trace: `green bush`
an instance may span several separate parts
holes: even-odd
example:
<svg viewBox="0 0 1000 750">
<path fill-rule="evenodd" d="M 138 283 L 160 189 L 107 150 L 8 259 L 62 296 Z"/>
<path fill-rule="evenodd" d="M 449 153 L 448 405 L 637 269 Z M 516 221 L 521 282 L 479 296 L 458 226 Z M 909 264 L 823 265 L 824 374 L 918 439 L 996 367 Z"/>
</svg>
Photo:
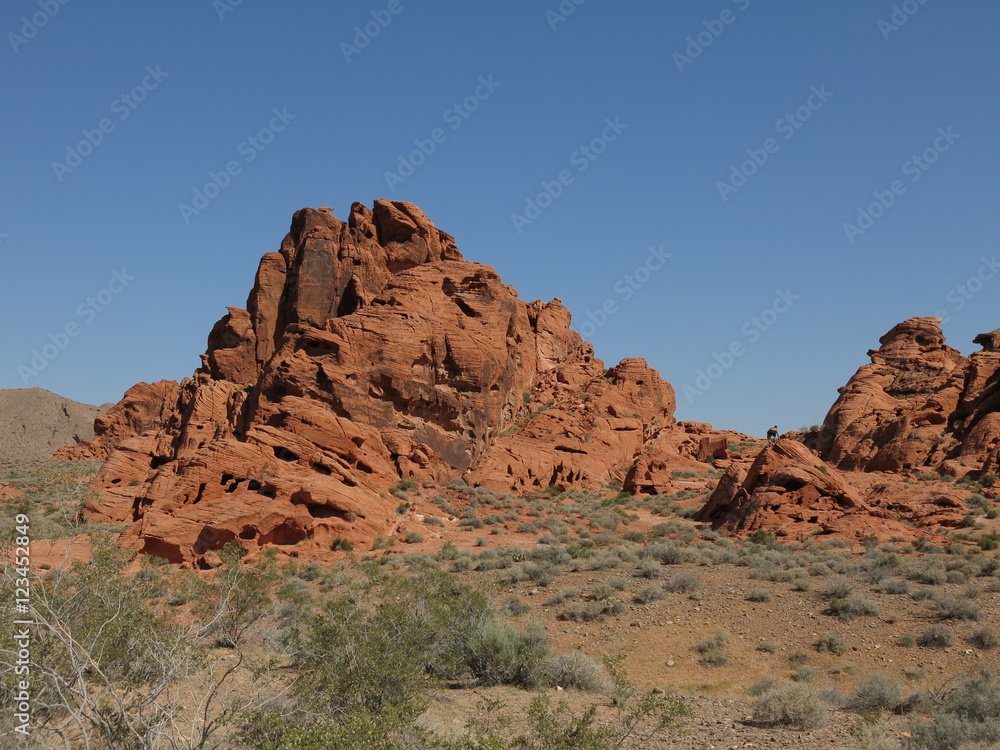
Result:
<svg viewBox="0 0 1000 750">
<path fill-rule="evenodd" d="M 635 576 L 650 579 L 658 578 L 661 574 L 662 571 L 660 563 L 654 560 L 647 559 L 640 562 L 635 571 Z"/>
<path fill-rule="evenodd" d="M 847 642 L 839 635 L 835 633 L 826 633 L 820 637 L 814 646 L 818 652 L 826 651 L 838 655 L 846 653 L 849 649 Z"/>
<path fill-rule="evenodd" d="M 756 701 L 753 708 L 753 720 L 760 724 L 774 726 L 787 726 L 804 730 L 816 728 L 823 724 L 826 714 L 826 708 L 817 694 L 808 685 L 801 683 L 786 683 L 775 687 L 763 693 Z"/>
<path fill-rule="evenodd" d="M 884 594 L 904 595 L 909 593 L 909 581 L 901 578 L 889 578 L 881 584 L 880 589 Z"/>
<path fill-rule="evenodd" d="M 574 688 L 585 691 L 598 692 L 605 688 L 608 679 L 603 669 L 596 661 L 579 651 L 571 651 L 567 653 L 551 656 L 545 666 L 546 684 L 566 688 Z"/>
<path fill-rule="evenodd" d="M 849 621 L 864 615 L 877 615 L 879 611 L 877 605 L 872 601 L 856 596 L 851 596 L 844 599 L 832 599 L 829 603 L 828 612 L 833 615 L 844 621 Z"/>
<path fill-rule="evenodd" d="M 916 644 L 922 647 L 939 648 L 949 647 L 954 644 L 955 638 L 951 629 L 943 625 L 933 625 L 916 639 Z"/>
<path fill-rule="evenodd" d="M 875 674 L 870 676 L 854 690 L 848 700 L 848 707 L 853 710 L 860 711 L 871 711 L 894 710 L 902 700 L 902 686 L 882 675 Z"/>
<path fill-rule="evenodd" d="M 982 613 L 979 607 L 973 602 L 966 599 L 962 599 L 941 596 L 935 598 L 939 616 L 944 619 L 970 620 L 977 621 L 982 618 Z"/>
<path fill-rule="evenodd" d="M 523 631 L 509 624 L 492 620 L 483 624 L 473 636 L 468 646 L 467 662 L 473 676 L 485 685 L 507 684 L 527 688 L 533 688 L 544 683 L 548 661 L 551 654 L 548 635 L 540 625 L 531 622 Z"/>
<path fill-rule="evenodd" d="M 970 636 L 969 641 L 978 648 L 985 650 L 990 650 L 1000 645 L 1000 634 L 996 629 L 987 626 L 979 629 Z"/>
<path fill-rule="evenodd" d="M 850 580 L 842 577 L 836 577 L 828 580 L 825 585 L 827 596 L 832 599 L 846 599 L 853 593 L 854 585 Z"/>
<path fill-rule="evenodd" d="M 645 604 L 655 600 L 663 599 L 664 595 L 664 590 L 660 585 L 654 584 L 649 584 L 639 589 L 634 598 L 635 603 Z"/>
<path fill-rule="evenodd" d="M 1000 740 L 1000 687 L 993 672 L 984 670 L 977 674 L 960 680 L 954 687 L 940 695 L 935 702 L 929 721 L 916 724 L 913 728 L 914 739 L 918 746 L 932 750 L 950 750 L 961 747 L 989 747 Z"/>
<path fill-rule="evenodd" d="M 670 578 L 663 583 L 663 590 L 671 592 L 693 592 L 699 589 L 701 585 L 700 581 L 697 576 L 691 573 L 684 573 Z"/>
<path fill-rule="evenodd" d="M 609 615 L 615 615 L 624 611 L 624 606 L 617 598 L 609 598 L 605 599 L 596 599 L 585 602 L 571 602 L 559 613 L 558 618 L 562 620 L 585 622 L 600 620 Z"/>
</svg>

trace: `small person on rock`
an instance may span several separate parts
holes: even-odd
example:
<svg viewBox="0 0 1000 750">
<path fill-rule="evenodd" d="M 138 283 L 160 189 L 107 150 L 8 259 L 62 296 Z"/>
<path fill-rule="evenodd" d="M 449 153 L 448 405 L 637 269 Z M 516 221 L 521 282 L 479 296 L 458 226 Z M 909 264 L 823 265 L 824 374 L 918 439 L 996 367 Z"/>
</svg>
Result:
<svg viewBox="0 0 1000 750">
<path fill-rule="evenodd" d="M 767 430 L 767 438 L 769 442 L 775 442 L 778 438 L 778 434 L 779 436 L 777 425 L 776 425 Z"/>
</svg>

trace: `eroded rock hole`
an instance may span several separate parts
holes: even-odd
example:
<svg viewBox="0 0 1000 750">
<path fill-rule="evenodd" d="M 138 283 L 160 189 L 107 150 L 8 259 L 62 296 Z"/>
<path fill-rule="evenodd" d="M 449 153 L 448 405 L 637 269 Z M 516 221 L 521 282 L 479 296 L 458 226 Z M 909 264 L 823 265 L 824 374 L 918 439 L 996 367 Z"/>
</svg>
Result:
<svg viewBox="0 0 1000 750">
<path fill-rule="evenodd" d="M 299 458 L 298 454 L 282 446 L 277 446 L 273 448 L 275 456 L 279 459 L 288 462 L 293 462 L 298 460 Z"/>
</svg>

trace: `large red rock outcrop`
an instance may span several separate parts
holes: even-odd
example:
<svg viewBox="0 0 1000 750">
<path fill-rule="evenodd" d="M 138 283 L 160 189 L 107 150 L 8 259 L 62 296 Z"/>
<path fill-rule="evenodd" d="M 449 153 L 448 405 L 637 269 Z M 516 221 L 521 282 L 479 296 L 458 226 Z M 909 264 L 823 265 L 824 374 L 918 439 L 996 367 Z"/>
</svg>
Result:
<svg viewBox="0 0 1000 750">
<path fill-rule="evenodd" d="M 916 535 L 912 529 L 882 510 L 871 507 L 837 470 L 829 467 L 802 444 L 795 440 L 781 439 L 763 449 L 748 471 L 735 464 L 723 475 L 706 505 L 694 517 L 737 536 L 746 535 L 758 529 L 770 531 L 778 538 L 797 540 L 821 534 L 857 539 L 871 535 L 886 539 L 896 536 L 911 538 Z"/>
<path fill-rule="evenodd" d="M 1000 472 L 1000 330 L 978 335 L 973 341 L 983 349 L 965 358 L 944 343 L 938 318 L 910 318 L 882 337 L 880 350 L 869 352 L 873 364 L 862 366 L 844 388 L 827 416 L 819 440 L 820 453 L 826 460 L 844 470 L 891 471 L 926 468 L 956 476 L 994 474 Z"/>
<path fill-rule="evenodd" d="M 245 310 L 233 307 L 212 329 L 201 367 L 189 380 L 136 385 L 101 421 L 95 441 L 64 452 L 64 457 L 109 457 L 98 479 L 104 497 L 85 510 L 91 518 L 130 524 L 122 537 L 144 551 L 184 563 L 202 563 L 204 553 L 238 537 L 249 548 L 278 544 L 293 553 L 320 554 L 343 540 L 368 542 L 378 534 L 392 534 L 402 519 L 388 490 L 402 478 L 437 484 L 455 477 L 503 490 L 541 489 L 551 485 L 595 486 L 625 477 L 648 441 L 674 429 L 674 389 L 641 359 L 628 359 L 608 370 L 570 326 L 570 314 L 559 301 L 526 303 L 489 267 L 463 260 L 451 236 L 437 229 L 417 207 L 403 202 L 376 201 L 373 210 L 355 203 L 346 223 L 324 210 L 297 211 L 279 251 L 265 254 Z"/>
</svg>

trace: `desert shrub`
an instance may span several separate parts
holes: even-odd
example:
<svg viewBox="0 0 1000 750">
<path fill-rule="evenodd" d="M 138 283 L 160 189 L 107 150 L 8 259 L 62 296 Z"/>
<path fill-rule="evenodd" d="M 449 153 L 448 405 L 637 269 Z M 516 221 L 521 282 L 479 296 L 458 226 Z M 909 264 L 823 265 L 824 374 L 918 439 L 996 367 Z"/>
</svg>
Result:
<svg viewBox="0 0 1000 750">
<path fill-rule="evenodd" d="M 558 618 L 562 620 L 585 622 L 593 621 L 602 619 L 606 616 L 620 614 L 624 609 L 622 603 L 613 597 L 608 599 L 592 600 L 585 602 L 571 602 L 559 613 Z"/>
<path fill-rule="evenodd" d="M 844 599 L 832 599 L 829 603 L 828 612 L 833 615 L 844 621 L 850 621 L 860 616 L 869 615 L 877 615 L 879 611 L 877 605 L 872 601 L 856 596 L 851 596 Z"/>
<path fill-rule="evenodd" d="M 748 542 L 753 544 L 770 548 L 774 548 L 778 547 L 777 543 L 772 533 L 763 529 L 757 529 L 748 536 Z"/>
<path fill-rule="evenodd" d="M 814 645 L 817 651 L 826 651 L 838 655 L 846 653 L 849 649 L 847 642 L 838 634 L 830 632 L 822 635 Z"/>
<path fill-rule="evenodd" d="M 848 579 L 841 577 L 834 577 L 829 579 L 825 583 L 825 594 L 831 599 L 845 599 L 853 593 L 855 584 Z"/>
<path fill-rule="evenodd" d="M 972 620 L 975 621 L 981 619 L 982 615 L 980 608 L 973 602 L 966 599 L 962 599 L 941 596 L 935 598 L 939 616 L 943 619 Z"/>
<path fill-rule="evenodd" d="M 964 583 L 968 581 L 968 575 L 963 571 L 955 569 L 946 572 L 945 577 L 945 583 Z"/>
<path fill-rule="evenodd" d="M 914 636 L 910 634 L 902 634 L 896 639 L 895 644 L 898 646 L 907 648 L 912 647 L 916 645 L 916 640 Z"/>
<path fill-rule="evenodd" d="M 300 674 L 295 693 L 313 710 L 345 713 L 355 709 L 377 711 L 410 703 L 423 687 L 423 676 L 428 670 L 445 678 L 468 674 L 469 641 L 494 617 L 485 596 L 460 582 L 448 573 L 420 564 L 405 576 L 384 573 L 371 565 L 362 568 L 369 580 L 356 584 L 350 594 L 330 600 L 306 619 L 306 625 L 291 640 Z M 361 606 L 358 601 L 379 601 L 379 606 Z M 366 593 L 362 600 L 357 597 L 358 588 Z"/>
<path fill-rule="evenodd" d="M 587 560 L 587 564 L 585 569 L 596 570 L 606 570 L 613 569 L 621 565 L 621 558 L 609 550 L 603 550 Z"/>
<path fill-rule="evenodd" d="M 661 575 L 662 569 L 660 563 L 654 560 L 646 559 L 639 563 L 635 570 L 635 576 L 650 579 L 657 578 Z"/>
<path fill-rule="evenodd" d="M 671 592 L 693 592 L 700 588 L 701 584 L 697 576 L 691 573 L 684 573 L 667 579 L 663 584 L 663 590 Z"/>
<path fill-rule="evenodd" d="M 557 566 L 547 563 L 542 563 L 526 562 L 521 566 L 526 578 L 542 587 L 546 587 L 553 581 L 560 571 Z"/>
<path fill-rule="evenodd" d="M 880 589 L 881 593 L 899 595 L 904 595 L 909 593 L 909 581 L 901 578 L 890 578 L 882 582 Z"/>
<path fill-rule="evenodd" d="M 749 695 L 752 697 L 758 697 L 767 693 L 779 687 L 780 683 L 776 680 L 772 678 L 764 678 L 752 684 L 748 690 Z"/>
<path fill-rule="evenodd" d="M 802 665 L 797 668 L 793 678 L 796 682 L 811 682 L 817 677 L 817 670 L 810 666 L 806 665 Z"/>
<path fill-rule="evenodd" d="M 746 599 L 752 602 L 767 602 L 771 600 L 771 594 L 769 590 L 762 588 L 756 588 L 748 593 Z"/>
<path fill-rule="evenodd" d="M 627 588 L 630 582 L 629 579 L 623 576 L 613 576 L 608 580 L 608 584 L 613 587 L 617 591 L 621 591 Z"/>
<path fill-rule="evenodd" d="M 531 606 L 523 602 L 518 597 L 510 597 L 505 603 L 503 607 L 503 612 L 512 616 L 518 616 L 526 613 L 531 610 Z"/>
<path fill-rule="evenodd" d="M 757 650 L 766 653 L 773 653 L 778 649 L 778 644 L 771 641 L 762 641 L 757 645 Z"/>
<path fill-rule="evenodd" d="M 409 530 L 404 533 L 403 541 L 410 544 L 423 542 L 424 538 L 422 534 L 415 530 Z"/>
<path fill-rule="evenodd" d="M 643 551 L 643 556 L 654 560 L 665 565 L 680 564 L 684 559 L 684 552 L 682 548 L 671 542 L 658 542 L 646 545 Z"/>
<path fill-rule="evenodd" d="M 932 714 L 931 720 L 917 724 L 911 730 L 912 740 L 916 747 L 932 750 L 990 750 L 1000 738 L 1000 720 L 995 719 L 984 721 L 971 721 L 962 716 L 947 712 L 939 711 Z"/>
<path fill-rule="evenodd" d="M 725 666 L 729 661 L 729 656 L 720 648 L 715 648 L 702 652 L 699 662 L 705 666 Z"/>
<path fill-rule="evenodd" d="M 1000 690 L 994 673 L 984 670 L 976 674 L 962 679 L 954 687 L 940 695 L 932 709 L 929 721 L 916 724 L 913 728 L 914 739 L 918 746 L 938 750 L 949 750 L 962 747 L 978 748 L 990 746 L 1000 740 Z"/>
<path fill-rule="evenodd" d="M 490 620 L 479 627 L 467 646 L 467 663 L 472 674 L 484 685 L 508 684 L 526 688 L 532 688 L 544 683 L 550 654 L 549 639 L 543 627 L 534 623 L 529 624 L 523 631 L 511 625 L 494 620 Z"/>
<path fill-rule="evenodd" d="M 954 633 L 946 626 L 938 624 L 932 626 L 926 631 L 919 636 L 916 640 L 917 645 L 922 647 L 939 648 L 944 648 L 953 645 L 955 640 Z"/>
<path fill-rule="evenodd" d="M 704 640 L 698 641 L 695 648 L 701 655 L 699 660 L 702 665 L 709 666 L 723 666 L 727 664 L 730 659 L 723 649 L 728 640 L 729 636 L 727 633 L 720 631 L 714 637 Z"/>
<path fill-rule="evenodd" d="M 848 700 L 848 707 L 857 711 L 871 711 L 894 710 L 902 700 L 902 686 L 882 675 L 875 674 L 870 676 L 853 691 Z"/>
<path fill-rule="evenodd" d="M 606 686 L 607 676 L 601 666 L 594 659 L 579 651 L 571 651 L 550 657 L 545 667 L 547 684 L 564 688 L 573 688 L 586 691 L 597 692 L 602 690 Z"/>
<path fill-rule="evenodd" d="M 575 588 L 571 588 L 555 592 L 545 602 L 545 606 L 553 606 L 561 604 L 568 600 L 579 597 L 582 593 L 580 589 Z"/>
<path fill-rule="evenodd" d="M 860 749 L 861 750 L 901 750 L 902 746 L 899 740 L 892 736 L 893 729 L 886 722 L 872 719 L 865 717 L 849 731 Z"/>
<path fill-rule="evenodd" d="M 946 582 L 947 578 L 947 574 L 942 568 L 931 562 L 924 562 L 922 563 L 915 563 L 910 567 L 905 570 L 905 576 L 910 580 L 929 585 L 938 585 Z"/>
<path fill-rule="evenodd" d="M 1000 633 L 994 628 L 988 626 L 979 629 L 970 636 L 969 641 L 978 648 L 985 650 L 990 650 L 1000 645 Z"/>
<path fill-rule="evenodd" d="M 772 688 L 758 697 L 753 708 L 753 720 L 760 724 L 775 726 L 787 726 L 803 730 L 815 728 L 823 724 L 827 710 L 818 695 L 807 685 L 800 683 L 786 683 Z"/>
<path fill-rule="evenodd" d="M 660 585 L 654 584 L 649 584 L 639 589 L 634 598 L 635 603 L 645 604 L 655 600 L 663 599 L 664 595 L 664 590 Z"/>
</svg>

